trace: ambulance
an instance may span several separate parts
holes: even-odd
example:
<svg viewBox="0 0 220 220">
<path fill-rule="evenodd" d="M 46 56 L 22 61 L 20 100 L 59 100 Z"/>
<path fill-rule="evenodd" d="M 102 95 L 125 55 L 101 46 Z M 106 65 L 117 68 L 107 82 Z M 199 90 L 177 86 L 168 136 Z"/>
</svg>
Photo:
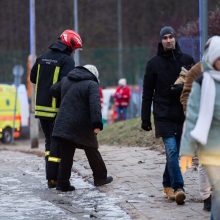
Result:
<svg viewBox="0 0 220 220">
<path fill-rule="evenodd" d="M 12 137 L 17 138 L 21 137 L 22 133 L 22 127 L 26 133 L 29 129 L 28 130 L 29 124 L 29 108 L 27 94 L 25 85 L 21 84 L 17 89 L 17 99 L 16 97 L 16 87 L 13 85 L 4 84 L 0 84 L 0 139 L 1 139 L 3 143 L 11 143 L 13 139 L 14 138 Z M 16 103 L 17 102 L 15 107 L 15 101 L 16 100 L 17 100 Z"/>
</svg>

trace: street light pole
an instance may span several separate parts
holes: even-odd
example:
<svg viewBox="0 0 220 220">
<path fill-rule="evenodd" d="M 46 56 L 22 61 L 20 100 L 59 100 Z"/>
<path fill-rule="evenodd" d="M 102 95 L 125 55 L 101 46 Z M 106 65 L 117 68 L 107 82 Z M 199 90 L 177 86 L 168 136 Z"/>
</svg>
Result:
<svg viewBox="0 0 220 220">
<path fill-rule="evenodd" d="M 31 103 L 30 122 L 30 134 L 31 144 L 31 148 L 38 148 L 39 144 L 38 139 L 39 133 L 38 122 L 34 115 L 35 92 L 35 88 L 33 84 L 32 85 Z M 36 44 L 35 21 L 35 0 L 29 0 L 30 8 L 30 47 L 31 67 L 32 67 L 35 61 L 36 57 Z"/>
<path fill-rule="evenodd" d="M 78 34 L 79 29 L 78 24 L 78 0 L 73 0 L 74 2 L 74 29 Z M 76 66 L 78 66 L 80 63 L 80 59 L 79 50 L 76 50 L 74 54 L 74 57 L 76 58 L 74 58 Z"/>
<path fill-rule="evenodd" d="M 200 58 L 201 60 L 204 50 L 204 46 L 208 38 L 208 15 L 207 10 L 208 12 L 207 5 L 207 0 L 199 0 L 199 34 L 200 50 Z"/>
<path fill-rule="evenodd" d="M 122 18 L 121 12 L 122 14 L 121 0 L 117 0 L 117 9 L 118 25 L 118 77 L 119 79 L 122 78 L 123 74 L 122 59 L 123 61 L 122 52 L 122 21 L 121 16 Z"/>
</svg>

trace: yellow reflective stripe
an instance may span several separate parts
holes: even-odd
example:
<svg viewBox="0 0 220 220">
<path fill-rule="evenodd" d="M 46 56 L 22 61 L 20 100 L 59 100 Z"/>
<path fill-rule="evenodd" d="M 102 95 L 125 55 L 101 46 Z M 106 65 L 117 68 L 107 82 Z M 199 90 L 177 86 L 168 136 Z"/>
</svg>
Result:
<svg viewBox="0 0 220 220">
<path fill-rule="evenodd" d="M 58 112 L 59 108 L 48 107 L 44 106 L 36 105 L 35 108 L 35 110 L 47 111 L 52 112 Z"/>
<path fill-rule="evenodd" d="M 37 116 L 48 117 L 55 117 L 56 115 L 56 113 L 51 113 L 45 112 L 35 111 L 35 115 Z"/>
<path fill-rule="evenodd" d="M 52 162 L 56 162 L 58 163 L 62 160 L 60 158 L 54 157 L 50 157 L 49 155 L 48 161 Z"/>
<path fill-rule="evenodd" d="M 48 156 L 49 156 L 50 152 L 51 151 L 45 151 L 45 157 Z"/>
<path fill-rule="evenodd" d="M 60 69 L 60 68 L 58 65 L 55 69 L 53 80 L 53 84 L 55 84 L 58 80 Z M 56 98 L 53 97 L 52 100 L 52 108 L 55 109 L 56 107 Z"/>
<path fill-rule="evenodd" d="M 58 80 L 60 69 L 60 68 L 58 65 L 55 69 L 53 80 L 53 84 L 55 84 Z"/>
</svg>

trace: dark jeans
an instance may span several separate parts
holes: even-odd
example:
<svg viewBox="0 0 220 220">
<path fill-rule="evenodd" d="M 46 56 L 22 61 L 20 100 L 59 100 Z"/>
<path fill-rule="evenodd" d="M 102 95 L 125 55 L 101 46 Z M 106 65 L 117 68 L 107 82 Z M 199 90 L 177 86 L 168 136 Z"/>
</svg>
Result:
<svg viewBox="0 0 220 220">
<path fill-rule="evenodd" d="M 51 180 L 52 179 L 57 179 L 59 184 L 59 182 L 64 183 L 68 183 L 71 176 L 71 172 L 75 150 L 77 146 L 75 144 L 63 139 L 57 138 L 52 138 L 51 152 L 50 157 L 54 157 L 59 158 L 61 159 L 60 163 L 53 162 L 49 162 L 48 170 L 48 174 Z M 94 179 L 106 179 L 107 177 L 107 170 L 104 162 L 100 153 L 98 149 L 92 148 L 85 148 L 84 150 L 85 152 L 91 168 L 93 172 L 93 175 Z"/>
<path fill-rule="evenodd" d="M 47 168 L 48 170 L 48 157 L 50 152 L 51 142 L 52 133 L 54 125 L 54 120 L 52 120 L 40 119 L 41 128 L 42 128 L 45 138 L 45 163 L 46 175 L 46 179 L 48 179 Z"/>
<path fill-rule="evenodd" d="M 117 119 L 118 121 L 122 121 L 127 119 L 127 107 L 125 106 L 117 106 Z"/>
<path fill-rule="evenodd" d="M 166 163 L 165 170 L 163 176 L 163 186 L 166 187 L 172 187 L 174 190 L 175 191 L 179 188 L 183 189 L 184 184 L 182 174 L 179 165 L 179 158 L 180 140 L 181 136 L 171 136 L 169 137 L 163 137 L 163 141 L 165 146 L 166 156 Z"/>
</svg>

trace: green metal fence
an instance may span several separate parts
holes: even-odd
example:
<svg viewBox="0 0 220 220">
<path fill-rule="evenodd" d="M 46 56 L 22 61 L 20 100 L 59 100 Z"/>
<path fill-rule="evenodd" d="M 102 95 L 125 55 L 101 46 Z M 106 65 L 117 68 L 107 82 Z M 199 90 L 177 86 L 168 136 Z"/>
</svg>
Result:
<svg viewBox="0 0 220 220">
<path fill-rule="evenodd" d="M 117 48 L 110 48 L 112 49 L 104 48 L 100 48 L 96 49 L 84 49 L 80 55 L 81 65 L 90 64 L 96 65 L 100 73 L 100 80 L 102 86 L 111 86 L 116 85 L 119 78 L 118 75 L 118 52 Z M 127 80 L 129 84 L 137 84 L 138 80 L 143 77 L 144 70 L 147 56 L 148 56 L 148 52 L 147 48 L 126 48 L 122 50 L 122 63 L 123 75 Z M 4 83 L 8 82 L 9 83 L 13 82 L 13 76 L 12 72 L 13 66 L 19 64 L 23 65 L 25 71 L 22 79 L 22 83 L 26 83 L 27 71 L 26 67 L 27 63 L 28 51 L 8 51 L 4 52 L 0 52 L 0 82 Z"/>
<path fill-rule="evenodd" d="M 110 49 L 103 48 L 99 49 L 91 49 L 85 50 L 80 54 L 81 60 L 82 65 L 89 63 L 96 65 L 100 73 L 100 77 L 101 85 L 106 86 L 112 85 L 116 85 L 119 78 L 118 69 L 118 50 L 115 48 Z M 144 70 L 147 56 L 148 56 L 148 52 L 147 48 L 126 48 L 122 50 L 122 65 L 123 75 L 127 80 L 129 84 L 137 84 L 139 79 L 143 77 Z"/>
<path fill-rule="evenodd" d="M 6 52 L 2 51 L 4 52 L 0 52 L 0 83 L 11 83 L 14 81 L 14 77 L 12 73 L 12 72 L 14 65 L 18 65 L 18 64 L 23 66 L 25 71 L 24 70 L 24 74 L 22 78 L 22 83 L 26 83 L 26 79 L 27 75 L 26 67 L 28 52 L 22 51 L 10 51 Z"/>
</svg>

